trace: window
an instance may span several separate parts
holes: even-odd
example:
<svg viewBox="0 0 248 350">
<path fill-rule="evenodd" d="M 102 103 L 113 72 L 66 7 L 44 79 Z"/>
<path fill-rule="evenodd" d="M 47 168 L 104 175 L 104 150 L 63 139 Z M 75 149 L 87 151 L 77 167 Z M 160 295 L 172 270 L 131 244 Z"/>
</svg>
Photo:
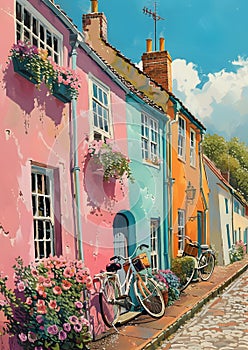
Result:
<svg viewBox="0 0 248 350">
<path fill-rule="evenodd" d="M 157 121 L 153 119 L 142 113 L 141 116 L 141 131 L 142 153 L 142 159 L 149 162 L 153 163 L 154 165 L 158 165 L 159 163 L 159 153 L 158 132 L 158 125 Z"/>
<path fill-rule="evenodd" d="M 178 242 L 178 249 L 180 253 L 182 253 L 184 248 L 184 244 L 185 230 L 185 211 L 179 209 L 178 212 L 178 233 L 179 237 Z"/>
<path fill-rule="evenodd" d="M 27 1 L 23 0 L 17 0 L 16 3 L 16 41 L 20 40 L 24 41 L 28 41 L 32 44 L 40 48 L 44 48 L 48 51 L 48 55 L 52 57 L 55 62 L 59 64 L 62 62 L 61 56 L 62 50 L 62 36 L 46 19 L 42 17 L 37 10 L 30 5 Z"/>
<path fill-rule="evenodd" d="M 34 235 L 35 257 L 35 261 L 44 257 L 48 257 L 50 254 L 54 255 L 54 231 L 53 202 L 53 174 L 52 170 L 47 169 L 39 167 L 33 166 L 32 169 L 32 201 L 33 215 Z"/>
<path fill-rule="evenodd" d="M 92 122 L 93 132 L 93 136 L 95 140 L 104 140 L 107 138 L 111 138 L 110 115 L 110 92 L 108 88 L 95 80 L 92 80 L 90 85 L 91 87 L 90 95 L 91 97 L 91 103 L 92 115 L 93 119 Z"/>
<path fill-rule="evenodd" d="M 185 120 L 180 117 L 179 116 L 178 131 L 178 156 L 184 160 L 185 160 L 185 154 L 186 136 L 186 125 Z"/>
<path fill-rule="evenodd" d="M 226 229 L 227 237 L 228 245 L 228 249 L 232 248 L 231 247 L 230 231 L 229 225 L 230 224 L 226 224 Z"/>
<path fill-rule="evenodd" d="M 195 130 L 194 132 L 191 128 L 190 133 L 190 165 L 195 167 L 196 163 L 196 137 Z"/>
<path fill-rule="evenodd" d="M 228 200 L 229 199 L 225 198 L 225 206 L 226 214 L 230 213 L 229 212 L 228 204 Z"/>
<path fill-rule="evenodd" d="M 158 268 L 158 242 L 159 224 L 159 219 L 152 219 L 150 225 L 150 238 L 151 256 L 151 267 L 153 270 L 157 270 Z"/>
</svg>

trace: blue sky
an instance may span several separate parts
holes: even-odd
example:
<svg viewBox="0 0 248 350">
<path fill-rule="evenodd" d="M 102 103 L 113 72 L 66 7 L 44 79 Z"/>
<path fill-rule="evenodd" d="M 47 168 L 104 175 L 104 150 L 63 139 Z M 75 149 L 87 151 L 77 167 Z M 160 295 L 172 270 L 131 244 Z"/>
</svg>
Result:
<svg viewBox="0 0 248 350">
<path fill-rule="evenodd" d="M 166 48 L 171 54 L 173 61 L 173 92 L 179 97 L 192 113 L 204 123 L 210 133 L 216 132 L 228 139 L 234 136 L 239 137 L 241 141 L 247 142 L 248 123 L 248 46 L 246 38 L 248 31 L 247 15 L 248 11 L 248 0 L 157 0 L 157 14 L 165 19 L 157 21 L 157 38 L 163 36 L 166 40 Z M 99 12 L 104 12 L 108 21 L 108 41 L 134 63 L 139 63 L 143 52 L 146 50 L 146 38 L 154 38 L 154 21 L 141 10 L 145 7 L 154 12 L 154 0 L 99 0 Z M 83 14 L 90 12 L 90 0 L 55 0 L 73 20 L 80 31 L 82 27 L 81 19 Z"/>
</svg>

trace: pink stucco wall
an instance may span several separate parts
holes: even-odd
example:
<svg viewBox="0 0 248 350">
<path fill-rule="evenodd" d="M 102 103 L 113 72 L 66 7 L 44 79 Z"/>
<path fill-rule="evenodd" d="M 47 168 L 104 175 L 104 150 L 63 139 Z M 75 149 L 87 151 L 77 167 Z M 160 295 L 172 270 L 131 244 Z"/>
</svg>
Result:
<svg viewBox="0 0 248 350">
<path fill-rule="evenodd" d="M 1 13 L 0 30 L 3 34 L 8 27 L 8 35 L 2 36 L 0 55 L 0 107 L 1 111 L 0 124 L 1 169 L 0 178 L 0 244 L 1 248 L 0 269 L 4 275 L 10 275 L 10 284 L 13 273 L 12 267 L 17 256 L 21 256 L 26 264 L 34 260 L 32 204 L 31 197 L 31 164 L 39 164 L 57 169 L 55 207 L 55 215 L 56 227 L 61 233 L 61 240 L 62 254 L 72 258 L 77 256 L 75 233 L 75 214 L 73 208 L 74 196 L 73 192 L 72 157 L 71 152 L 72 142 L 71 135 L 72 127 L 71 120 L 72 116 L 70 104 L 65 104 L 49 94 L 47 88 L 42 85 L 39 90 L 31 83 L 14 72 L 12 63 L 8 61 L 9 50 L 15 41 L 14 6 L 14 0 L 2 0 L 1 5 Z M 80 174 L 81 218 L 82 222 L 85 264 L 89 267 L 92 275 L 104 267 L 113 253 L 113 220 L 118 211 L 130 209 L 127 194 L 127 185 L 116 182 L 104 183 L 101 176 L 92 174 L 92 170 L 85 157 L 86 153 L 86 145 L 85 138 L 90 132 L 90 122 L 88 78 L 89 73 L 111 88 L 111 95 L 113 126 L 113 133 L 117 145 L 123 153 L 127 154 L 125 116 L 125 94 L 80 47 L 78 53 L 78 63 L 82 84 L 77 104 L 78 140 L 78 151 Z M 69 43 L 69 34 L 62 24 L 43 3 L 32 0 L 30 2 L 64 35 L 64 65 L 71 64 L 68 54 L 70 50 Z M 0 350 L 5 350 L 9 348 L 6 339 L 0 338 Z M 99 319 L 97 303 L 93 303 L 95 322 Z M 97 326 L 99 330 L 103 326 Z M 0 321 L 4 319 L 0 316 Z"/>
</svg>

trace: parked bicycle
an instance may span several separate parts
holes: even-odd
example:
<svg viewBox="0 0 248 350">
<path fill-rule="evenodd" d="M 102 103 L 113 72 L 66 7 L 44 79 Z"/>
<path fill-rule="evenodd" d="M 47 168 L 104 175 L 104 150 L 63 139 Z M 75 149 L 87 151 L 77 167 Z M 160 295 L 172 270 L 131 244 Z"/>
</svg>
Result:
<svg viewBox="0 0 248 350">
<path fill-rule="evenodd" d="M 179 238 L 185 239 L 184 250 L 182 256 L 183 257 L 187 256 L 193 259 L 187 264 L 187 268 L 183 272 L 180 277 L 180 292 L 186 289 L 191 282 L 195 277 L 200 277 L 202 281 L 207 281 L 211 276 L 214 270 L 215 264 L 215 255 L 213 250 L 206 244 L 200 244 L 196 241 L 192 241 L 189 236 L 185 236 L 178 235 Z"/>
<path fill-rule="evenodd" d="M 95 288 L 97 283 L 100 283 L 99 298 L 100 309 L 103 321 L 109 327 L 117 325 L 122 307 L 129 311 L 136 306 L 130 293 L 131 287 L 133 285 L 134 294 L 141 307 L 151 316 L 155 318 L 159 318 L 163 316 L 165 311 L 165 306 L 163 296 L 157 284 L 149 274 L 147 268 L 150 267 L 149 260 L 145 251 L 136 256 L 138 250 L 142 251 L 143 248 L 148 248 L 146 244 L 142 244 L 137 246 L 132 256 L 126 257 L 119 255 L 113 256 L 110 261 L 116 260 L 115 261 L 107 265 L 105 271 L 95 275 L 93 281 Z M 125 272 L 125 279 L 122 285 L 117 271 L 123 268 Z M 124 294 L 121 293 L 124 288 Z"/>
</svg>

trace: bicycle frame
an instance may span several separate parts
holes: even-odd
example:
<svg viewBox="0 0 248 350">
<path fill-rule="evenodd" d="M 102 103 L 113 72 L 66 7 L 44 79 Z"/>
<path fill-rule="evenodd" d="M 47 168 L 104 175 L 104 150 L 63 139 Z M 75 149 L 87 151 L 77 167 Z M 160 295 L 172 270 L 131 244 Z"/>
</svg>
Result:
<svg viewBox="0 0 248 350">
<path fill-rule="evenodd" d="M 137 272 L 133 263 L 132 260 L 135 255 L 138 248 L 139 247 L 137 247 L 133 254 L 125 260 L 129 265 L 128 269 L 126 273 L 125 279 L 123 283 L 121 283 L 119 275 L 117 272 L 110 272 L 104 271 L 94 276 L 93 283 L 95 290 L 97 290 L 96 286 L 96 282 L 100 282 L 100 286 L 99 293 L 103 292 L 104 290 L 104 281 L 107 279 L 112 279 L 114 282 L 119 288 L 121 292 L 121 297 L 128 297 L 130 290 L 132 282 L 136 276 L 139 276 L 139 272 Z M 124 301 L 120 299 L 120 300 L 113 299 L 111 303 L 119 305 L 125 308 Z M 112 259 L 115 258 L 119 258 L 117 257 L 113 257 Z M 124 288 L 124 293 L 122 293 L 122 292 Z"/>
</svg>

